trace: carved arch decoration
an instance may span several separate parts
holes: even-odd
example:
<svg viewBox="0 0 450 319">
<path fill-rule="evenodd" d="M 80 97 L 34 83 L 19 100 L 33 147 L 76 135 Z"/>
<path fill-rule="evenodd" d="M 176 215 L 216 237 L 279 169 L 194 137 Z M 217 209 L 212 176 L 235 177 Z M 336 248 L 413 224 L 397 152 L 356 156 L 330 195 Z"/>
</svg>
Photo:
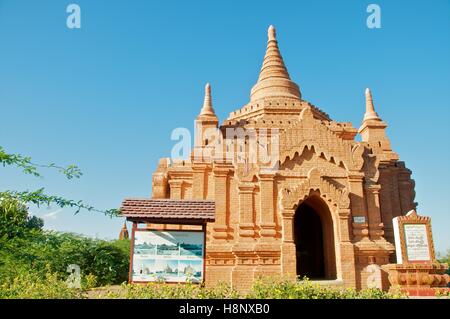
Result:
<svg viewBox="0 0 450 319">
<path fill-rule="evenodd" d="M 281 148 L 280 155 L 280 164 L 284 163 L 287 159 L 293 159 L 296 153 L 301 154 L 306 146 L 309 149 L 314 148 L 316 154 L 323 155 L 327 160 L 338 165 L 342 165 L 347 171 L 354 170 L 360 170 L 364 161 L 363 154 L 363 146 L 354 141 L 346 140 L 339 137 L 326 126 L 322 124 L 320 120 L 315 119 L 310 108 L 305 108 L 300 115 L 300 121 L 280 135 L 280 144 Z"/>
<path fill-rule="evenodd" d="M 347 188 L 340 189 L 321 177 L 320 172 L 317 168 L 314 168 L 309 171 L 307 179 L 297 186 L 291 189 L 284 188 L 281 191 L 279 204 L 281 204 L 281 209 L 296 209 L 300 202 L 310 196 L 311 191 L 318 191 L 321 198 L 330 206 L 330 212 L 338 208 L 343 209 L 348 209 L 350 206 L 350 200 Z"/>
</svg>

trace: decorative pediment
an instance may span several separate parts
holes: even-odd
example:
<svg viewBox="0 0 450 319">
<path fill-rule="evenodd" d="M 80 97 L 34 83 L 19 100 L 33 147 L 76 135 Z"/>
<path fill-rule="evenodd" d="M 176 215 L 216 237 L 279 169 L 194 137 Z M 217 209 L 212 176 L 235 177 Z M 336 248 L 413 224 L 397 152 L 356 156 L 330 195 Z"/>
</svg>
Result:
<svg viewBox="0 0 450 319">
<path fill-rule="evenodd" d="M 283 132 L 280 137 L 280 162 L 283 163 L 288 159 L 292 159 L 296 153 L 301 154 L 304 148 L 314 149 L 317 154 L 322 155 L 329 161 L 343 167 L 347 170 L 360 170 L 364 161 L 362 156 L 364 147 L 362 145 L 358 147 L 356 142 L 340 138 L 319 120 L 315 119 L 310 108 L 305 108 L 300 115 L 300 121 L 296 124 Z"/>
<path fill-rule="evenodd" d="M 299 185 L 290 189 L 286 188 L 281 190 L 280 203 L 283 208 L 292 209 L 296 209 L 300 202 L 307 198 L 313 192 L 318 192 L 320 196 L 330 207 L 343 208 L 349 208 L 350 203 L 349 194 L 346 188 L 339 189 L 321 176 L 320 171 L 316 168 L 312 168 L 308 174 L 308 178 Z"/>
<path fill-rule="evenodd" d="M 308 149 L 306 146 L 300 154 L 295 153 L 293 158 L 286 159 L 283 164 L 279 166 L 280 174 L 284 176 L 292 176 L 299 177 L 297 176 L 305 177 L 311 169 L 316 167 L 320 167 L 320 171 L 322 175 L 332 178 L 347 178 L 349 174 L 346 169 L 342 166 L 338 166 L 334 163 L 329 161 L 325 158 L 319 154 L 317 154 L 314 148 Z"/>
</svg>

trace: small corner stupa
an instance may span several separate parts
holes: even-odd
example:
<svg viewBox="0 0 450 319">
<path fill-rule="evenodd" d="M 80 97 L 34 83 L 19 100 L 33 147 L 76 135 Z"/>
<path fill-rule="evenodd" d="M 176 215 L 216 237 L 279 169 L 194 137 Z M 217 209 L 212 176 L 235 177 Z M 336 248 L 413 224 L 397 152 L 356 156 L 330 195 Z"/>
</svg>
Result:
<svg viewBox="0 0 450 319">
<path fill-rule="evenodd" d="M 119 240 L 128 239 L 129 237 L 128 229 L 127 228 L 126 223 L 125 221 L 121 229 L 119 236 Z"/>
</svg>

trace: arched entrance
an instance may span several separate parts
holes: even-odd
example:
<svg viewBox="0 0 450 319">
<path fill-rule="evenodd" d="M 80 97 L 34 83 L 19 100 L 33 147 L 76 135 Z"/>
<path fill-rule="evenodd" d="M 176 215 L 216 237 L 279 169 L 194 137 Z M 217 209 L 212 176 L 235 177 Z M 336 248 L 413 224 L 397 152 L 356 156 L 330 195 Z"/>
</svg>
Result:
<svg viewBox="0 0 450 319">
<path fill-rule="evenodd" d="M 312 196 L 305 200 L 297 207 L 294 217 L 294 239 L 296 247 L 296 264 L 297 276 L 303 277 L 305 276 L 311 279 L 336 279 L 336 269 L 335 252 L 333 224 L 332 217 L 327 205 L 318 196 Z"/>
</svg>

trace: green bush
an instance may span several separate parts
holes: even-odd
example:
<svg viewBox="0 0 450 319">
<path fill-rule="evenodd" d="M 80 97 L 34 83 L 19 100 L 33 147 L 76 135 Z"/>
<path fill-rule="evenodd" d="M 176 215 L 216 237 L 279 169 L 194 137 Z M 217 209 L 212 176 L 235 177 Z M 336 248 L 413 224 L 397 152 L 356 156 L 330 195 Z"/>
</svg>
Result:
<svg viewBox="0 0 450 319">
<path fill-rule="evenodd" d="M 67 270 L 68 265 L 75 264 L 80 267 L 82 275 L 95 275 L 97 285 L 119 284 L 127 280 L 129 265 L 129 241 L 105 241 L 92 239 L 69 233 L 41 232 L 30 232 L 28 236 L 23 238 L 17 237 L 10 239 L 0 239 L 0 283 L 9 278 L 13 278 L 30 269 L 35 273 L 44 277 L 47 272 L 47 267 L 53 272 L 57 274 L 59 279 L 65 280 L 69 274 Z"/>
<path fill-rule="evenodd" d="M 239 298 L 262 299 L 388 299 L 407 298 L 399 293 L 389 293 L 373 288 L 358 291 L 352 288 L 342 288 L 322 286 L 313 283 L 306 279 L 298 282 L 293 282 L 287 279 L 271 278 L 266 278 L 261 280 L 257 280 L 250 291 L 247 293 L 239 293 L 227 285 L 221 284 L 213 288 L 207 288 L 192 284 L 165 284 L 151 283 L 144 285 L 129 285 L 123 284 L 121 288 L 97 295 L 100 298 L 143 299 L 226 299 Z"/>
<path fill-rule="evenodd" d="M 370 288 L 358 291 L 353 288 L 345 288 L 325 286 L 310 282 L 307 278 L 296 282 L 287 279 L 279 278 L 265 278 L 256 281 L 251 291 L 247 296 L 247 298 L 261 299 L 390 299 L 403 298 L 404 296 L 399 293 L 388 293 L 376 288 Z"/>
<path fill-rule="evenodd" d="M 15 278 L 32 271 L 34 275 L 44 279 L 49 270 L 61 280 L 65 280 L 68 276 L 67 267 L 72 264 L 78 265 L 83 276 L 89 279 L 88 285 L 120 284 L 128 279 L 130 240 L 107 241 L 88 238 L 75 234 L 46 231 L 42 230 L 43 223 L 41 219 L 29 215 L 27 207 L 22 202 L 4 193 L 0 198 L 0 284 L 10 281 Z"/>
<path fill-rule="evenodd" d="M 59 280 L 57 274 L 47 273 L 43 279 L 40 275 L 32 273 L 24 273 L 10 280 L 6 281 L 0 284 L 0 299 L 76 299 L 83 298 L 83 291 L 80 289 L 72 288 L 68 288 L 66 282 Z"/>
<path fill-rule="evenodd" d="M 31 230 L 41 230 L 43 226 L 43 220 L 35 216 L 30 216 L 28 213 L 28 208 L 16 198 L 3 194 L 0 198 L 0 238 L 8 239 L 26 236 Z"/>
<path fill-rule="evenodd" d="M 213 288 L 208 288 L 194 284 L 163 284 L 159 283 L 137 284 L 124 284 L 113 287 L 105 287 L 87 290 L 96 285 L 96 278 L 92 275 L 82 276 L 82 289 L 68 288 L 66 282 L 58 278 L 57 274 L 49 272 L 43 279 L 40 274 L 24 273 L 0 285 L 0 298 L 30 298 L 35 299 L 58 298 L 70 299 L 79 298 L 88 298 L 125 299 L 235 299 L 239 298 L 264 299 L 387 299 L 406 298 L 406 295 L 389 293 L 374 288 L 357 291 L 352 288 L 341 288 L 321 286 L 306 280 L 294 282 L 288 280 L 268 278 L 256 281 L 249 293 L 239 293 L 225 284 L 220 284 Z"/>
<path fill-rule="evenodd" d="M 122 284 L 120 289 L 112 290 L 102 293 L 96 295 L 100 298 L 119 299 L 227 299 L 238 298 L 240 297 L 238 293 L 227 285 L 221 284 L 214 288 L 207 288 L 194 284 L 171 284 L 150 283 L 146 284 Z"/>
</svg>

